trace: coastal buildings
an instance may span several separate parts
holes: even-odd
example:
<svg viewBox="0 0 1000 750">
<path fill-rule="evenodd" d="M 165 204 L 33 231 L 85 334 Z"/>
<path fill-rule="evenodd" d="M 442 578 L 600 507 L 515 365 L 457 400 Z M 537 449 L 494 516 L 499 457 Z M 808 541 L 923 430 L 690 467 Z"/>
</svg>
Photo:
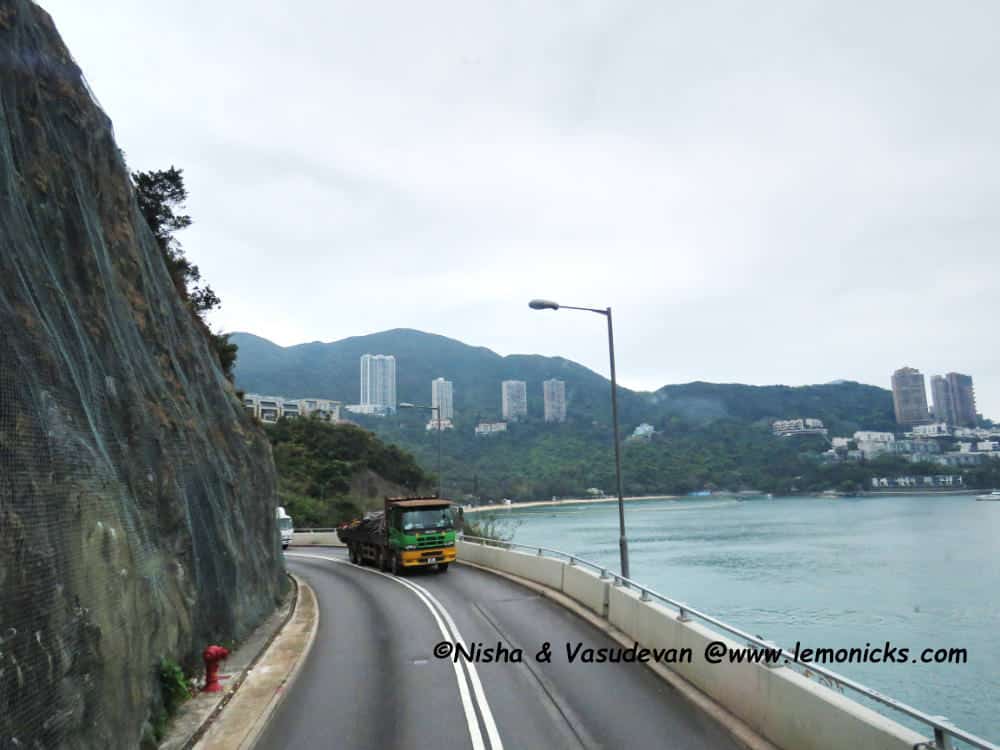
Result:
<svg viewBox="0 0 1000 750">
<path fill-rule="evenodd" d="M 920 437 L 946 437 L 950 435 L 948 423 L 944 422 L 935 422 L 930 424 L 914 426 L 912 432 L 906 434 L 907 436 Z"/>
<path fill-rule="evenodd" d="M 439 416 L 441 420 L 451 420 L 454 418 L 453 397 L 453 383 L 440 377 L 432 381 L 431 396 L 431 406 L 437 408 L 439 412 L 432 411 L 432 417 L 436 418 Z"/>
<path fill-rule="evenodd" d="M 828 432 L 821 420 L 813 418 L 801 418 L 803 419 L 779 420 L 772 423 L 772 431 L 774 435 L 781 437 L 786 437 L 800 435 L 819 435 L 826 436 Z"/>
<path fill-rule="evenodd" d="M 640 423 L 634 430 L 629 439 L 642 440 L 650 440 L 655 432 L 655 429 L 653 425 L 646 423 Z"/>
<path fill-rule="evenodd" d="M 855 442 L 859 443 L 864 442 L 892 442 L 896 439 L 894 433 L 888 432 L 866 431 L 856 431 L 852 436 Z"/>
<path fill-rule="evenodd" d="M 953 420 L 950 424 L 960 427 L 975 427 L 977 423 L 976 403 L 972 376 L 951 372 L 945 376 L 945 381 L 949 390 L 954 414 Z"/>
<path fill-rule="evenodd" d="M 923 374 L 917 369 L 909 367 L 903 367 L 892 374 L 892 386 L 893 400 L 896 420 L 898 424 L 909 426 L 930 422 L 926 394 L 925 379 Z"/>
<path fill-rule="evenodd" d="M 365 354 L 360 359 L 360 408 L 357 413 L 393 413 L 396 409 L 396 361 L 393 355 L 379 355 Z"/>
<path fill-rule="evenodd" d="M 325 399 L 310 398 L 300 399 L 288 399 L 282 396 L 271 396 L 255 394 L 246 394 L 243 399 L 244 408 L 250 414 L 265 423 L 275 423 L 280 418 L 292 418 L 302 416 L 315 416 L 326 421 L 336 422 L 341 420 L 342 402 Z"/>
<path fill-rule="evenodd" d="M 956 415 L 951 388 L 945 377 L 940 375 L 934 375 L 931 379 L 932 410 L 934 418 L 943 423 L 954 426 Z"/>
<path fill-rule="evenodd" d="M 475 436 L 486 436 L 508 431 L 507 430 L 507 423 L 502 421 L 498 422 L 482 422 L 476 425 L 475 430 Z"/>
<path fill-rule="evenodd" d="M 871 482 L 872 490 L 895 489 L 936 488 L 953 488 L 960 489 L 964 487 L 964 478 L 960 475 L 935 475 L 931 476 L 872 477 Z"/>
<path fill-rule="evenodd" d="M 543 382 L 544 414 L 544 418 L 546 422 L 565 422 L 566 418 L 566 409 L 565 382 L 557 379 L 551 379 Z"/>
<path fill-rule="evenodd" d="M 503 419 L 513 421 L 527 417 L 527 389 L 525 381 L 506 380 L 502 382 L 501 389 L 502 411 Z"/>
<path fill-rule="evenodd" d="M 943 376 L 937 374 L 931 378 L 931 387 L 933 403 L 933 414 L 936 419 L 953 427 L 975 427 L 977 423 L 977 414 L 973 381 L 971 376 L 954 372 L 950 372 Z"/>
<path fill-rule="evenodd" d="M 941 452 L 941 447 L 935 440 L 919 440 L 905 439 L 886 444 L 889 449 L 889 452 L 895 455 L 905 455 L 913 457 L 911 460 L 916 461 L 921 460 L 931 454 L 937 454 Z"/>
<path fill-rule="evenodd" d="M 894 433 L 869 431 L 858 431 L 854 433 L 853 438 L 861 457 L 869 459 L 892 451 L 891 445 L 895 442 L 895 437 Z"/>
</svg>

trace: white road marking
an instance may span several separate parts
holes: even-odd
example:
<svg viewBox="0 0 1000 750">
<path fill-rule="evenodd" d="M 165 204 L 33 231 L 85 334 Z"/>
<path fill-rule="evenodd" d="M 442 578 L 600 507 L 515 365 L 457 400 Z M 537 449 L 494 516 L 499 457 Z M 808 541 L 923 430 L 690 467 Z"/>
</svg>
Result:
<svg viewBox="0 0 1000 750">
<path fill-rule="evenodd" d="M 486 750 L 466 679 L 471 684 L 477 706 L 487 732 L 491 750 L 503 750 L 503 744 L 475 665 L 464 660 L 452 659 L 452 663 L 455 673 L 472 744 L 473 750 Z M 428 591 L 421 586 L 412 582 L 368 567 L 353 565 L 345 559 L 305 553 L 287 553 L 289 557 L 313 558 L 335 563 L 347 565 L 387 578 L 411 590 L 428 608 L 444 638 L 467 649 L 466 643 L 447 609 Z"/>
<path fill-rule="evenodd" d="M 476 667 L 474 663 L 463 660 L 463 665 L 468 672 L 470 681 L 473 687 L 491 746 L 495 750 L 503 750 L 503 745 L 493 716 L 484 692 Z M 436 605 L 453 633 L 453 642 L 468 650 L 465 642 L 453 619 L 447 610 L 428 590 L 416 583 L 403 579 L 393 578 L 400 583 L 421 592 Z"/>
</svg>

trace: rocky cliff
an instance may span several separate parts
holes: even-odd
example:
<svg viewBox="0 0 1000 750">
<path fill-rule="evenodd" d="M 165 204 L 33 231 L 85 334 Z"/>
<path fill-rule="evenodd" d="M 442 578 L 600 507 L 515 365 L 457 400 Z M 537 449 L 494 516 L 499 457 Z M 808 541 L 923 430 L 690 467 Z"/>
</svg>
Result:
<svg viewBox="0 0 1000 750">
<path fill-rule="evenodd" d="M 240 638 L 273 608 L 285 585 L 274 517 L 275 481 L 271 452 L 262 433 L 247 418 L 171 282 L 152 236 L 137 209 L 128 174 L 108 119 L 99 108 L 48 15 L 28 0 L 0 0 L 0 748 L 138 747 L 160 707 L 157 667 L 162 656 L 193 666 L 202 647 L 211 642 Z"/>
</svg>

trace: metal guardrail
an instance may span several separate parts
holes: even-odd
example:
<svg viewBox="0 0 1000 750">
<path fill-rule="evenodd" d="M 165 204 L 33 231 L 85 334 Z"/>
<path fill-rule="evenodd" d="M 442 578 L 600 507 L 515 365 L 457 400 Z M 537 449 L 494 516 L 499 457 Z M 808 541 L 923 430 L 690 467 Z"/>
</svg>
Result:
<svg viewBox="0 0 1000 750">
<path fill-rule="evenodd" d="M 803 675 L 845 695 L 844 688 L 848 688 L 877 703 L 899 712 L 933 729 L 935 750 L 953 750 L 951 740 L 956 739 L 982 750 L 1000 750 L 1000 746 L 952 725 L 945 717 L 931 715 L 830 670 L 798 659 L 791 653 L 774 643 L 748 633 L 700 611 L 685 603 L 667 597 L 637 582 L 615 573 L 606 567 L 572 554 L 549 548 L 463 535 L 461 540 L 508 549 L 521 549 L 534 552 L 539 556 L 548 556 L 567 559 L 569 565 L 581 565 L 599 572 L 602 580 L 613 579 L 613 584 L 638 591 L 642 601 L 658 600 L 678 610 L 678 621 L 688 622 L 692 617 L 704 622 L 755 647 L 776 650 L 785 663 L 798 665 Z M 923 748 L 931 749 L 930 745 L 918 745 L 915 749 Z"/>
</svg>

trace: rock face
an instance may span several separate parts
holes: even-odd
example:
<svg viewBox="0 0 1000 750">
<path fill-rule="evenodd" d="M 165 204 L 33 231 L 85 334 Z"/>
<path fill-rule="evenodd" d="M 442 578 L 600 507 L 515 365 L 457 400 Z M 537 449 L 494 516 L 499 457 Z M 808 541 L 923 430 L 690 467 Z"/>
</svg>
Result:
<svg viewBox="0 0 1000 750">
<path fill-rule="evenodd" d="M 204 645 L 243 637 L 279 600 L 286 586 L 274 513 L 276 498 L 273 462 L 265 437 L 248 419 L 171 282 L 152 235 L 139 214 L 123 159 L 114 141 L 111 124 L 98 107 L 48 15 L 28 0 L 0 0 L 0 748 L 138 747 L 160 707 L 158 664 L 164 656 L 193 668 Z"/>
</svg>

